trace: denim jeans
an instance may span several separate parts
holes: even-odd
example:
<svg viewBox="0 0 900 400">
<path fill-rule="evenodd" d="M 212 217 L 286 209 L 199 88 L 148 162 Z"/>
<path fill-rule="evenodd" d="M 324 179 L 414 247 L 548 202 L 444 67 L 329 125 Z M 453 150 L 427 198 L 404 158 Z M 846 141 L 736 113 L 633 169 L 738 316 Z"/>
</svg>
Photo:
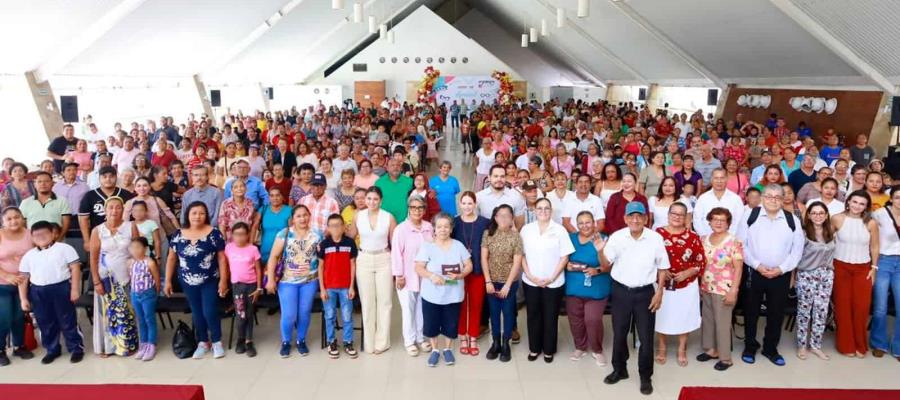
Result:
<svg viewBox="0 0 900 400">
<path fill-rule="evenodd" d="M 155 317 L 157 304 L 158 294 L 155 288 L 151 288 L 138 293 L 132 292 L 131 298 L 138 325 L 141 344 L 156 344 L 157 332 L 157 325 Z"/>
<path fill-rule="evenodd" d="M 335 335 L 336 303 L 339 303 L 343 337 L 342 336 L 343 343 L 350 343 L 353 339 L 353 324 L 352 320 L 353 306 L 352 300 L 348 298 L 349 289 L 345 288 L 336 288 L 332 289 L 326 289 L 329 298 L 324 302 L 323 307 L 325 322 L 327 343 L 332 343 L 335 339 Z"/>
<path fill-rule="evenodd" d="M 211 278 L 199 285 L 188 285 L 181 279 L 181 286 L 190 306 L 193 326 L 195 331 L 196 339 L 200 342 L 220 342 L 222 334 L 218 301 L 218 278 Z"/>
<path fill-rule="evenodd" d="M 18 293 L 18 287 L 11 285 L 0 285 L 0 352 L 6 348 L 7 341 L 7 337 L 11 335 L 13 347 L 16 348 L 23 346 L 24 342 L 24 314 L 22 310 Z"/>
<path fill-rule="evenodd" d="M 517 309 L 516 295 L 520 282 L 515 280 L 510 287 L 509 293 L 506 298 L 500 298 L 495 294 L 503 288 L 503 283 L 497 282 L 493 283 L 495 291 L 494 295 L 485 294 L 489 307 L 490 315 L 491 331 L 493 339 L 499 342 L 502 336 L 503 341 L 511 338 L 512 331 L 515 329 L 516 309 Z"/>
<path fill-rule="evenodd" d="M 282 342 L 290 342 L 292 338 L 295 327 L 297 331 L 297 342 L 305 341 L 311 318 L 311 313 L 314 297 L 318 289 L 318 280 L 313 280 L 305 283 L 279 283 L 277 288 L 279 301 L 281 309 L 281 330 Z"/>
<path fill-rule="evenodd" d="M 887 320 L 888 302 L 889 292 L 893 294 L 893 299 L 895 310 L 900 310 L 900 255 L 885 255 L 880 255 L 873 291 L 873 314 L 871 323 L 870 342 L 872 348 L 888 352 L 895 356 L 900 356 L 900 318 L 895 317 L 892 340 L 888 331 Z"/>
</svg>

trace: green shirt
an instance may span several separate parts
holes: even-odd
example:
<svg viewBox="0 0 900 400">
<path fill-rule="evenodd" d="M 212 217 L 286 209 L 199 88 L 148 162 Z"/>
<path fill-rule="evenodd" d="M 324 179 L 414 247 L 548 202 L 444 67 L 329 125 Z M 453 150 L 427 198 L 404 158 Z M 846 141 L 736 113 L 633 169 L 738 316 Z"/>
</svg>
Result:
<svg viewBox="0 0 900 400">
<path fill-rule="evenodd" d="M 387 173 L 376 181 L 375 186 L 381 189 L 383 195 L 382 208 L 394 216 L 397 224 L 403 222 L 407 216 L 407 201 L 409 194 L 413 187 L 413 179 L 405 175 L 400 175 L 394 182 Z"/>
<path fill-rule="evenodd" d="M 55 193 L 51 193 L 50 199 L 47 203 L 43 204 L 33 196 L 26 198 L 20 205 L 20 210 L 27 221 L 27 225 L 29 230 L 33 224 L 39 221 L 45 221 L 55 223 L 62 226 L 62 216 L 71 216 L 71 209 L 66 199 L 62 197 L 57 197 Z"/>
</svg>

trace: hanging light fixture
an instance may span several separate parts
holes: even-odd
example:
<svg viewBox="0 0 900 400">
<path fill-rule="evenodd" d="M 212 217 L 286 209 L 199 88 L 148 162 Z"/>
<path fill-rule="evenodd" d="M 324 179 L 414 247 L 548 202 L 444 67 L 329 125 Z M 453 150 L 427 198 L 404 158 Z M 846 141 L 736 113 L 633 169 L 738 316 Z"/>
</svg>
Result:
<svg viewBox="0 0 900 400">
<path fill-rule="evenodd" d="M 368 30 L 370 34 L 375 34 L 378 30 L 375 16 L 370 15 L 369 17 L 368 15 Z"/>
<path fill-rule="evenodd" d="M 537 28 L 531 27 L 529 30 L 530 43 L 536 43 L 538 40 L 538 32 Z"/>
<path fill-rule="evenodd" d="M 394 44 L 395 38 L 394 30 L 392 29 L 387 32 L 387 42 L 390 44 Z"/>
<path fill-rule="evenodd" d="M 383 23 L 381 24 L 380 24 L 378 28 L 379 36 L 380 39 L 386 39 L 387 37 L 387 25 Z"/>
<path fill-rule="evenodd" d="M 559 7 L 556 10 L 556 22 L 557 28 L 563 28 L 565 24 L 565 12 L 563 8 Z"/>
<path fill-rule="evenodd" d="M 353 4 L 353 22 L 356 23 L 361 23 L 363 19 L 363 6 L 361 3 L 357 2 Z"/>
<path fill-rule="evenodd" d="M 526 15 L 523 11 L 523 32 L 521 36 L 521 47 L 526 48 L 528 47 L 529 37 L 529 35 L 527 27 Z"/>
<path fill-rule="evenodd" d="M 521 47 L 526 48 L 528 47 L 529 37 L 529 35 L 524 33 L 521 36 Z"/>
<path fill-rule="evenodd" d="M 332 0 L 332 9 L 336 10 L 343 9 L 344 4 L 343 0 Z"/>
<path fill-rule="evenodd" d="M 546 19 L 542 19 L 541 21 L 541 25 L 540 32 L 541 36 L 548 36 L 549 34 L 548 23 Z"/>
<path fill-rule="evenodd" d="M 577 13 L 577 17 L 582 18 L 588 17 L 589 15 L 589 4 L 590 4 L 589 0 L 578 0 Z"/>
</svg>

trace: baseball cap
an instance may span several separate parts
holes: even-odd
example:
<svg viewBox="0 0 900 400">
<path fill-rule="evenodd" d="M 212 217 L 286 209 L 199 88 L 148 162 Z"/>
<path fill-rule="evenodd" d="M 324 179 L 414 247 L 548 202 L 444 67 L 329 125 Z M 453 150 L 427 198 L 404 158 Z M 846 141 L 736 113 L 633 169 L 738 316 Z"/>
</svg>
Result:
<svg viewBox="0 0 900 400">
<path fill-rule="evenodd" d="M 535 181 L 531 179 L 525 181 L 522 185 L 522 190 L 532 190 L 537 189 L 537 185 Z"/>
<path fill-rule="evenodd" d="M 641 202 L 633 201 L 626 204 L 625 215 L 632 215 L 630 214 L 638 213 L 642 215 L 646 215 L 646 210 L 644 206 Z"/>
<path fill-rule="evenodd" d="M 531 142 L 528 142 L 527 147 L 538 147 L 538 146 L 537 142 L 533 141 L 529 141 Z"/>
<path fill-rule="evenodd" d="M 312 177 L 311 181 L 311 185 L 327 185 L 327 181 L 325 175 L 321 173 L 317 173 Z"/>
</svg>

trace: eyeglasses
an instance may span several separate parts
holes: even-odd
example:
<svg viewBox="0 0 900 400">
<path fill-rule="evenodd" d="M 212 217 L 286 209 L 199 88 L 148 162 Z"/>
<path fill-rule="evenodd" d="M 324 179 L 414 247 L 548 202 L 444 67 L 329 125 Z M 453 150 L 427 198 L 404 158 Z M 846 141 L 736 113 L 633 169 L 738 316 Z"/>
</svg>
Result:
<svg viewBox="0 0 900 400">
<path fill-rule="evenodd" d="M 761 196 L 766 200 L 771 200 L 775 201 L 782 200 L 783 198 L 783 196 L 773 195 L 763 195 L 765 196 Z"/>
<path fill-rule="evenodd" d="M 826 212 L 822 211 L 818 212 L 810 212 L 809 215 L 812 216 L 826 216 L 828 215 Z"/>
<path fill-rule="evenodd" d="M 713 223 L 726 223 L 729 221 L 725 218 L 712 218 L 710 222 Z"/>
<path fill-rule="evenodd" d="M 415 210 L 420 211 L 425 210 L 426 207 L 424 206 L 409 206 L 408 208 L 411 210 Z"/>
</svg>

